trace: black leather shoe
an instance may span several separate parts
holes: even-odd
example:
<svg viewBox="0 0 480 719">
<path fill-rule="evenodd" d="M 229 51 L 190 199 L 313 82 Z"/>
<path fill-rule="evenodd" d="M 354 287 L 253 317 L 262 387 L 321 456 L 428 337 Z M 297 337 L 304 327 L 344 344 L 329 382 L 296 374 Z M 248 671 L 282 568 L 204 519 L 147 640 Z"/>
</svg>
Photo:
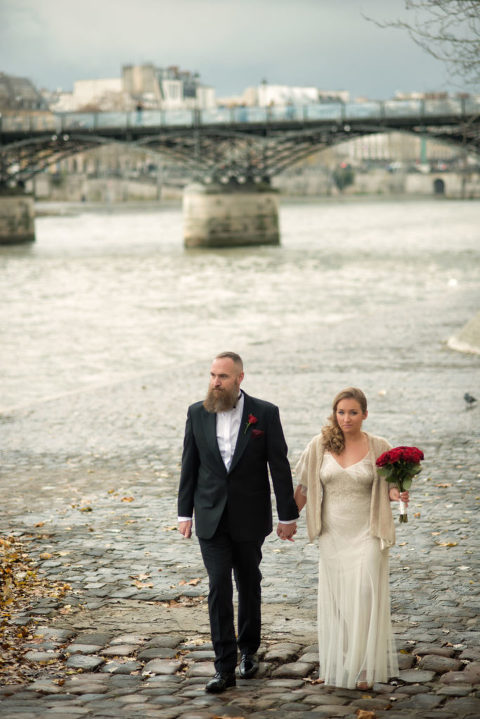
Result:
<svg viewBox="0 0 480 719">
<path fill-rule="evenodd" d="M 242 655 L 239 670 L 241 678 L 247 679 L 252 678 L 257 672 L 259 668 L 259 664 L 256 656 L 254 655 L 244 653 Z"/>
<path fill-rule="evenodd" d="M 222 693 L 228 688 L 236 685 L 236 680 L 234 674 L 217 672 L 213 678 L 208 682 L 205 688 L 205 691 L 211 693 Z"/>
</svg>

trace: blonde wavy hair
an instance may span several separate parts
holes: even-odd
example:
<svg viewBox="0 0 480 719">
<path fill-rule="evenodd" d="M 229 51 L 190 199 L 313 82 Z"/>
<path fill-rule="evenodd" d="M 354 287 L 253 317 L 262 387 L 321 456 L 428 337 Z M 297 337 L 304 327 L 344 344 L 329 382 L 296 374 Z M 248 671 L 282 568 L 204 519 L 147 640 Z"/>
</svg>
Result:
<svg viewBox="0 0 480 719">
<path fill-rule="evenodd" d="M 334 399 L 332 407 L 333 411 L 328 419 L 328 423 L 323 427 L 321 431 L 324 449 L 338 455 L 342 453 L 345 447 L 345 441 L 343 432 L 337 422 L 336 413 L 337 407 L 340 401 L 344 399 L 355 399 L 359 404 L 364 415 L 367 411 L 367 400 L 365 394 L 359 388 L 350 387 L 339 392 Z"/>
</svg>

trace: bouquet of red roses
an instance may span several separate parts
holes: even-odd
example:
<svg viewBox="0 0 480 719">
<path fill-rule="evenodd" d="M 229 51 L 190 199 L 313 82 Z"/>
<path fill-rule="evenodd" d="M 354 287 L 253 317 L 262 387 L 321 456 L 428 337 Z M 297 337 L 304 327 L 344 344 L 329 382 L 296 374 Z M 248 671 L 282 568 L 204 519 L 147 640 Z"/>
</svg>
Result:
<svg viewBox="0 0 480 719">
<path fill-rule="evenodd" d="M 377 458 L 376 463 L 379 475 L 385 477 L 386 481 L 396 485 L 401 493 L 411 487 L 413 477 L 421 471 L 420 461 L 424 459 L 424 455 L 422 451 L 416 447 L 398 446 L 384 453 Z M 400 523 L 408 522 L 408 517 L 404 503 L 400 500 Z"/>
</svg>

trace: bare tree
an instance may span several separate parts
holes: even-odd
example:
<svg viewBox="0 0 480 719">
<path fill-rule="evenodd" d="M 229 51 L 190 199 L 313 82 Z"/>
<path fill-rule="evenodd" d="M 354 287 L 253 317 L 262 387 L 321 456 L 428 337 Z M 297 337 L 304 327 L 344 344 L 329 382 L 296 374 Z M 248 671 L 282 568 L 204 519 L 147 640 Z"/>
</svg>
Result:
<svg viewBox="0 0 480 719">
<path fill-rule="evenodd" d="M 405 8 L 413 16 L 411 21 L 399 19 L 392 21 L 381 21 L 368 17 L 378 26 L 384 28 L 390 27 L 406 30 L 414 42 L 434 57 L 445 62 L 450 73 L 460 78 L 468 84 L 480 84 L 480 0 L 405 0 Z"/>
</svg>

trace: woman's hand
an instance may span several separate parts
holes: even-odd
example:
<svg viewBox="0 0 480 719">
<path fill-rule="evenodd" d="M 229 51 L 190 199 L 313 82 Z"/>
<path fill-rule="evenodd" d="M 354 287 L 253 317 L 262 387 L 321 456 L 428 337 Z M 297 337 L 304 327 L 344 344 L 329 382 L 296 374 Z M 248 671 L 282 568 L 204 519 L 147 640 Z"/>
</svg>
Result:
<svg viewBox="0 0 480 719">
<path fill-rule="evenodd" d="M 302 486 L 298 484 L 295 490 L 294 497 L 298 510 L 299 514 L 303 508 L 306 504 L 307 498 L 302 492 Z"/>
<path fill-rule="evenodd" d="M 407 491 L 400 492 L 397 487 L 391 487 L 389 490 L 389 495 L 390 501 L 397 501 L 401 500 L 407 508 L 409 501 L 409 492 Z"/>
</svg>

